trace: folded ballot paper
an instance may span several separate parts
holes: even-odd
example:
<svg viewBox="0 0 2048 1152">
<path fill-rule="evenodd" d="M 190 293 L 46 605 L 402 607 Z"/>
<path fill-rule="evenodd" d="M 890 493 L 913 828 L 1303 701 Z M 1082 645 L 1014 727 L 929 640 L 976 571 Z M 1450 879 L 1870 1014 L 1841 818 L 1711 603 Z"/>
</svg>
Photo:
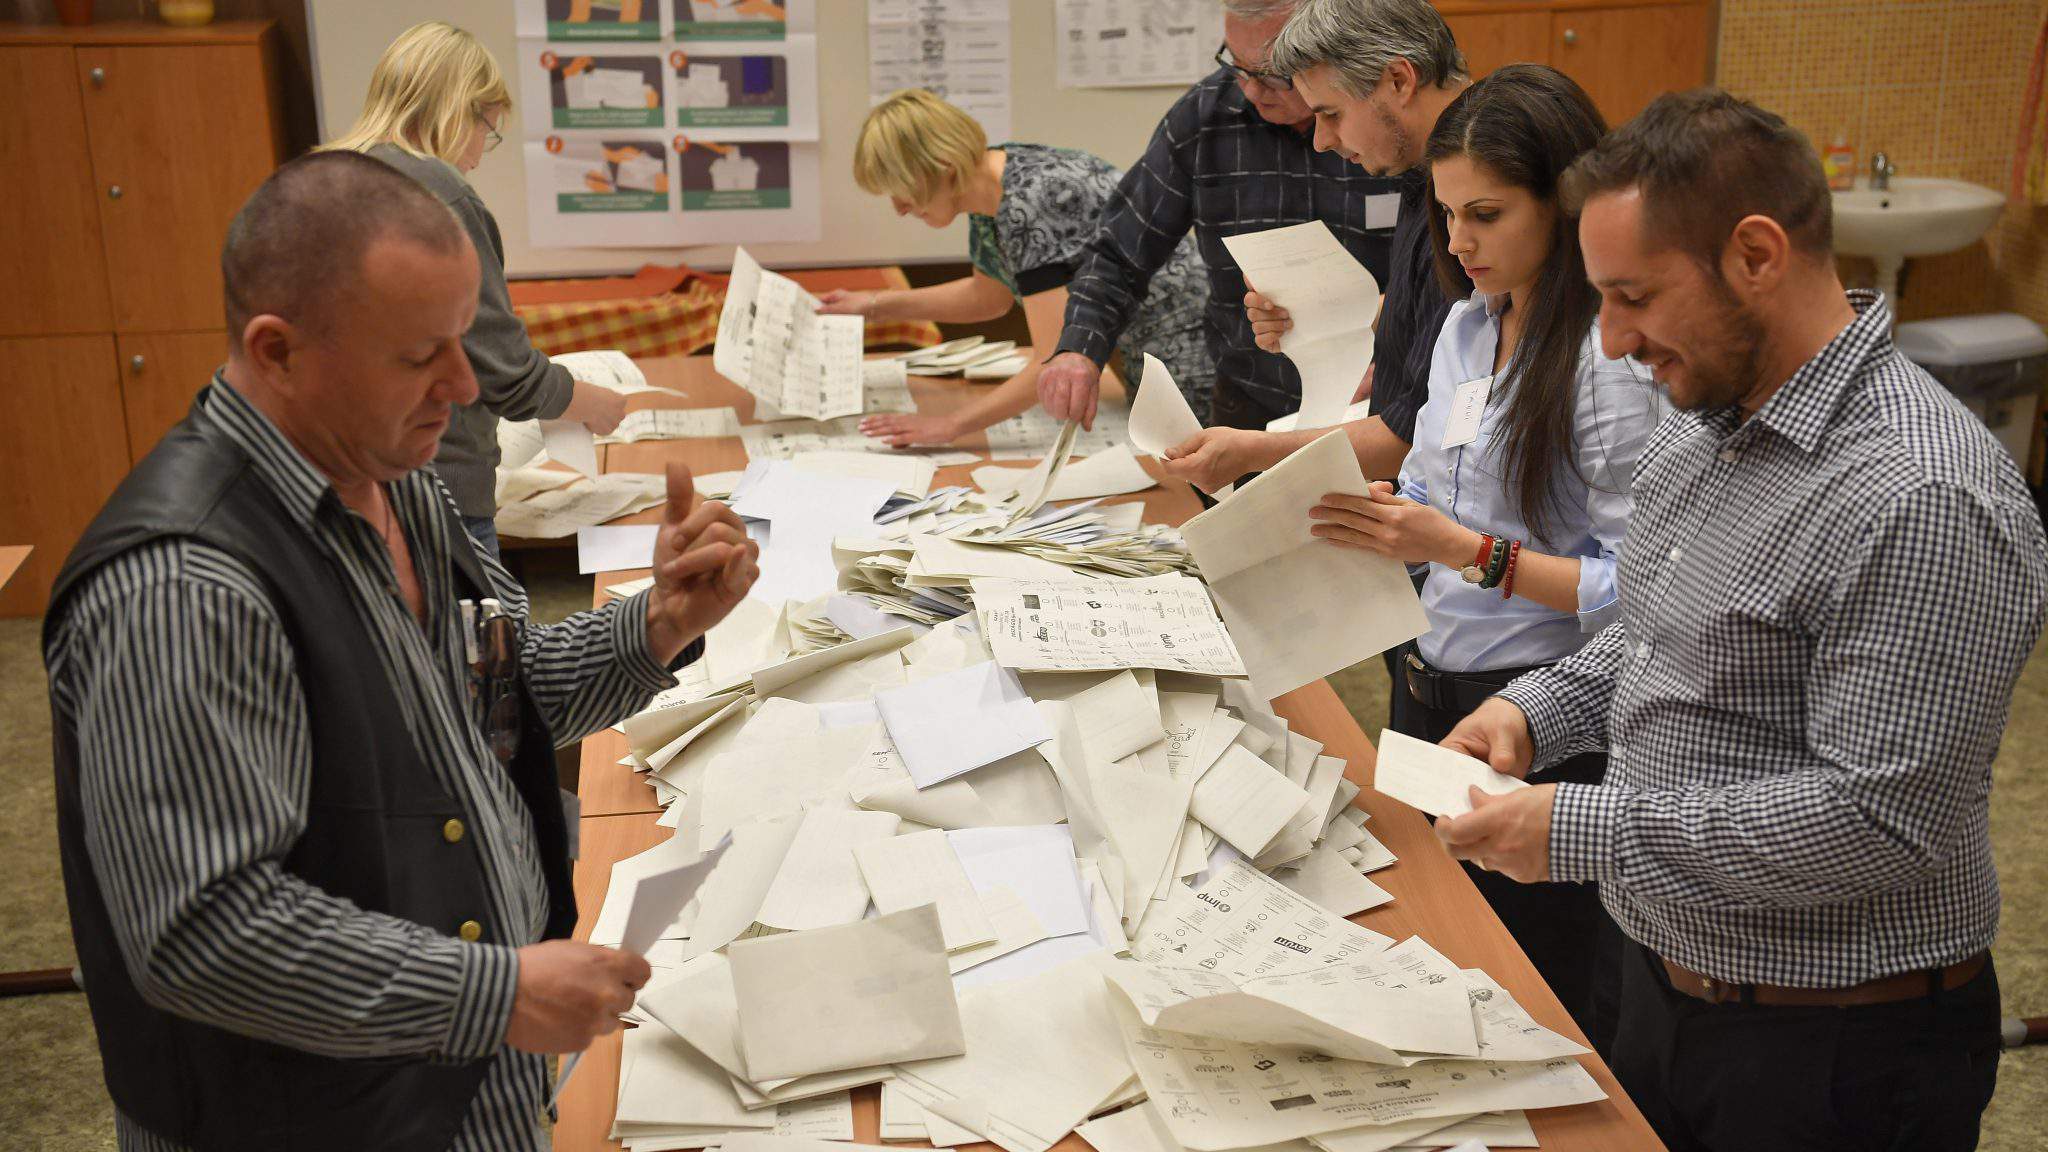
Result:
<svg viewBox="0 0 2048 1152">
<path fill-rule="evenodd" d="M 1205 579 L 1257 692 L 1269 700 L 1421 635 L 1429 624 L 1405 567 L 1399 561 L 1311 536 L 1308 511 L 1328 493 L 1363 495 L 1368 489 L 1348 439 L 1340 430 L 1322 436 L 1244 486 L 1226 500 L 1183 524 L 1181 532 Z"/>
<path fill-rule="evenodd" d="M 737 941 L 727 949 L 738 1008 L 740 1043 L 749 1079 L 757 1083 L 899 1062 L 961 1055 L 966 1048 L 936 907 L 925 905 L 849 924 Z"/>
<path fill-rule="evenodd" d="M 1501 795 L 1528 787 L 1525 781 L 1496 772 L 1484 762 L 1442 746 L 1389 730 L 1383 730 L 1378 740 L 1374 782 L 1375 790 L 1434 816 L 1456 817 L 1472 811 L 1468 788 L 1477 788 L 1492 795 Z"/>
</svg>

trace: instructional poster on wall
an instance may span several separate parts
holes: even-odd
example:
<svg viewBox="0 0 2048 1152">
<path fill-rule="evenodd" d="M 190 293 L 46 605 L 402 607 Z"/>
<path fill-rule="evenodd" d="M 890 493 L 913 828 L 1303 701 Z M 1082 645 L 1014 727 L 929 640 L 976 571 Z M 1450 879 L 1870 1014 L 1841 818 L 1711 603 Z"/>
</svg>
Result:
<svg viewBox="0 0 2048 1152">
<path fill-rule="evenodd" d="M 870 79 L 870 104 L 879 103 L 894 91 L 907 88 L 927 88 L 977 118 L 992 144 L 1008 140 L 1011 122 L 1010 74 L 1011 64 L 1011 26 L 1008 0 L 868 0 Z"/>
<path fill-rule="evenodd" d="M 1222 41 L 1222 6 L 1211 0 L 1055 0 L 1058 85 L 1065 88 L 1189 85 L 1216 69 L 1215 54 Z"/>
<path fill-rule="evenodd" d="M 661 247 L 710 243 L 818 240 L 821 232 L 815 0 L 517 0 L 518 71 L 528 192 L 529 236 L 532 245 Z"/>
</svg>

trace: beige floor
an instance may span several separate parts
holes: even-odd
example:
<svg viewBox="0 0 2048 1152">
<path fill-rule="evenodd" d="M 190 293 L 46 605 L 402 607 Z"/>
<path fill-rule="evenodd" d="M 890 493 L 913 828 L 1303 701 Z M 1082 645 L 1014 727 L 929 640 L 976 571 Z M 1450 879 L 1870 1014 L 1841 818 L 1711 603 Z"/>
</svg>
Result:
<svg viewBox="0 0 2048 1152">
<path fill-rule="evenodd" d="M 0 797 L 0 876 L 0 970 L 67 966 L 73 961 L 55 849 L 47 703 L 35 621 L 0 620 Z M 1996 955 L 2008 1011 L 2048 1015 L 2048 832 L 2040 823 L 2048 804 L 2048 646 L 2031 660 L 2014 702 L 2012 723 L 1997 764 L 1992 816 L 1993 836 L 2004 889 L 2004 924 Z M 110 1107 L 99 1077 L 96 1045 L 83 996 L 69 995 L 0 1000 L 0 1031 L 16 1054 L 10 1074 L 0 1078 L 0 1148 L 76 1152 L 114 1148 Z M 2048 1045 L 2005 1055 L 1997 1096 L 1987 1116 L 1982 1147 L 1990 1152 L 2048 1149 Z M 1386 676 L 1377 660 L 1336 677 L 1337 688 L 1367 731 L 1376 734 L 1385 719 Z M 588 603 L 588 584 L 570 576 L 537 576 L 533 580 L 538 615 L 556 616 Z"/>
</svg>

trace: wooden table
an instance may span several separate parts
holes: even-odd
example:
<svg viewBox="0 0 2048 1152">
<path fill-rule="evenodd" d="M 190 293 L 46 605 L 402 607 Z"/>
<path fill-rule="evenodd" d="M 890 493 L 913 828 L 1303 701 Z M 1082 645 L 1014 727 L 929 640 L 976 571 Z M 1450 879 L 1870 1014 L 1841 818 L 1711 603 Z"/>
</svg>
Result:
<svg viewBox="0 0 2048 1152">
<path fill-rule="evenodd" d="M 0 587 L 4 587 L 25 563 L 33 549 L 32 545 L 15 545 L 13 546 L 0 546 Z"/>
<path fill-rule="evenodd" d="M 1347 778 L 1366 788 L 1353 803 L 1371 813 L 1370 829 L 1400 860 L 1371 877 L 1396 899 L 1351 919 L 1397 940 L 1418 934 L 1461 967 L 1480 967 L 1510 991 L 1539 1022 L 1583 1043 L 1582 1034 L 1457 864 L 1446 856 L 1422 814 L 1370 790 L 1374 748 L 1326 682 L 1319 681 L 1281 697 L 1273 706 L 1297 730 L 1324 743 L 1324 753 L 1345 758 Z M 608 729 L 584 741 L 580 794 L 584 813 L 574 885 L 581 915 L 576 936 L 585 940 L 603 903 L 612 863 L 652 847 L 671 834 L 656 824 L 652 790 L 617 760 L 625 753 L 624 737 Z M 1529 1113 L 1541 1146 L 1550 1152 L 1645 1152 L 1663 1147 L 1597 1054 L 1580 1058 L 1610 1098 L 1596 1103 Z M 615 1033 L 594 1044 L 562 1098 L 554 1145 L 558 1152 L 589 1152 L 620 1147 L 607 1139 L 617 1099 L 621 1038 Z M 608 447 L 603 462 L 607 471 L 657 471 L 665 461 L 682 461 L 705 473 L 743 468 L 746 454 L 737 439 L 646 442 Z M 659 396 L 633 397 L 634 406 L 689 407 L 732 405 L 744 421 L 752 411 L 746 393 L 712 374 L 708 357 L 643 362 L 649 382 L 685 391 L 688 400 Z M 1160 488 L 1119 499 L 1143 501 L 1149 519 L 1176 524 L 1197 512 L 1198 503 L 1187 486 L 1168 480 Z M 925 412 L 944 412 L 970 401 L 974 385 L 913 378 L 912 394 Z M 877 1089 L 854 1092 L 856 1140 L 879 1145 Z M 594 598 L 601 603 L 605 586 L 646 572 L 600 573 Z M 938 484 L 966 484 L 966 466 L 940 470 Z M 1093 1152 L 1081 1138 L 1069 1134 L 1055 1152 Z"/>
</svg>

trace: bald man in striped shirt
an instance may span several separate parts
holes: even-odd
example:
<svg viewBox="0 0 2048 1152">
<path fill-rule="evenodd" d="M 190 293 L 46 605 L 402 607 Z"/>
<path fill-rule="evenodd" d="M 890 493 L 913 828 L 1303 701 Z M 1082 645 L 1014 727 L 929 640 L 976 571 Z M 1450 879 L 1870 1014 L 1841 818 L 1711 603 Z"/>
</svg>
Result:
<svg viewBox="0 0 2048 1152">
<path fill-rule="evenodd" d="M 643 958 L 565 940 L 575 921 L 567 823 L 551 750 L 636 711 L 703 650 L 701 638 L 752 586 L 758 553 L 729 509 L 697 501 L 687 473 L 671 473 L 652 590 L 544 628 L 527 622 L 525 594 L 503 568 L 473 550 L 444 486 L 426 469 L 452 410 L 477 394 L 461 342 L 477 304 L 478 256 L 446 206 L 392 168 L 352 153 L 321 153 L 284 165 L 241 208 L 222 252 L 231 345 L 227 365 L 109 501 L 59 574 L 44 632 L 54 711 L 61 855 L 76 942 L 123 1149 L 544 1149 L 548 1053 L 574 1052 L 613 1028 L 649 972 Z"/>
</svg>

